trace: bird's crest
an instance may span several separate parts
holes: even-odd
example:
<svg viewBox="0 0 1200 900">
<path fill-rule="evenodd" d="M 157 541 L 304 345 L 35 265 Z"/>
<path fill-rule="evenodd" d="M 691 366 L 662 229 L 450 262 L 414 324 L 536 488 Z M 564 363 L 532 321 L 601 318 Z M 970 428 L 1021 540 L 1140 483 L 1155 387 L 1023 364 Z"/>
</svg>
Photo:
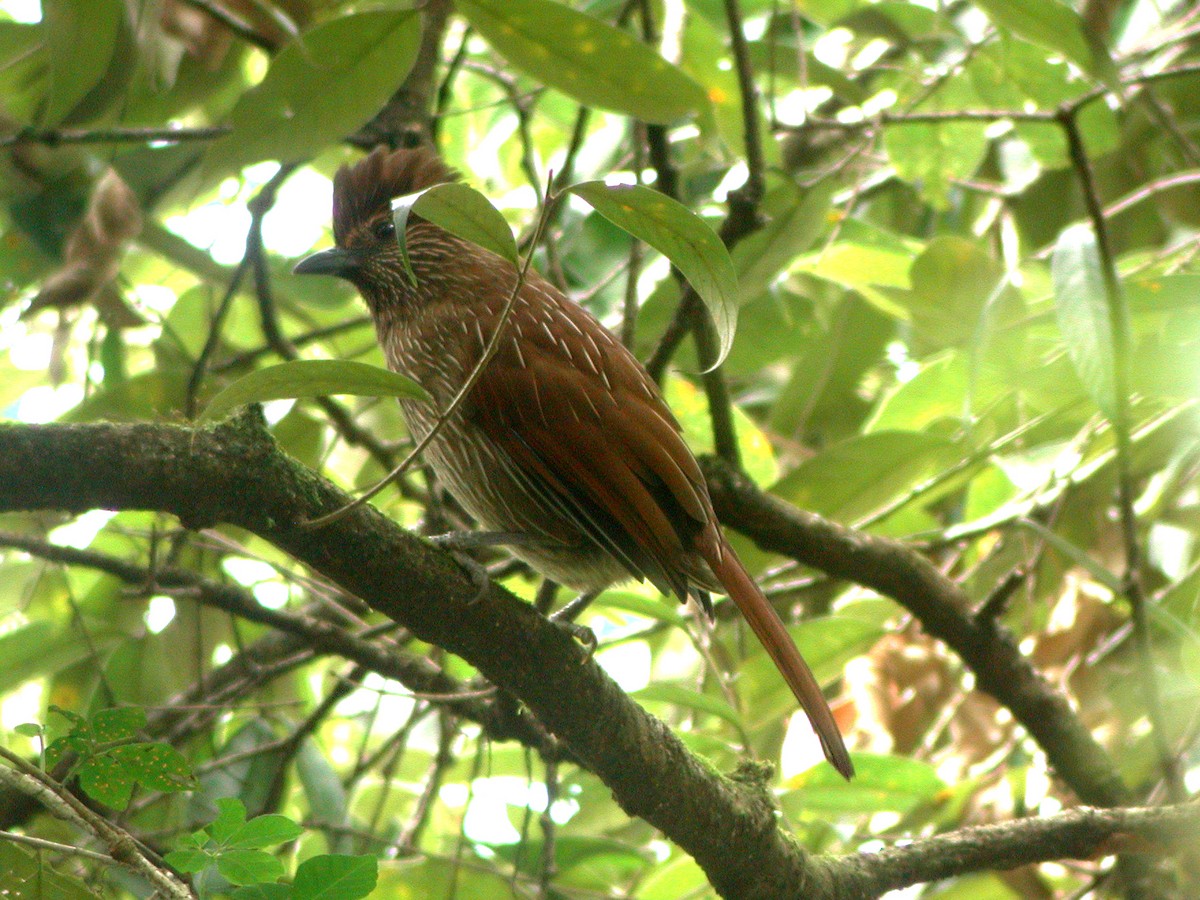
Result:
<svg viewBox="0 0 1200 900">
<path fill-rule="evenodd" d="M 382 147 L 378 147 L 356 164 L 344 166 L 335 174 L 333 194 L 333 224 L 335 240 L 340 246 L 354 227 L 368 221 L 380 212 L 389 208 L 393 198 L 416 192 L 440 183 L 457 180 L 458 174 L 445 165 L 432 149 L 425 147 L 389 151 Z"/>
</svg>

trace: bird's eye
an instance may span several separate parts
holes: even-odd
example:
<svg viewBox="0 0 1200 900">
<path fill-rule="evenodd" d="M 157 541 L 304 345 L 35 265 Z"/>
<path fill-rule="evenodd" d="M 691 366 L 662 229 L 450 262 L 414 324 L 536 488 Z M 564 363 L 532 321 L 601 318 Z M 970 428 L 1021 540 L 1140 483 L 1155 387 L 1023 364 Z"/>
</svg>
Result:
<svg viewBox="0 0 1200 900">
<path fill-rule="evenodd" d="M 376 238 L 381 241 L 392 240 L 395 236 L 395 227 L 392 219 L 385 219 L 376 224 L 373 229 L 373 233 Z"/>
</svg>

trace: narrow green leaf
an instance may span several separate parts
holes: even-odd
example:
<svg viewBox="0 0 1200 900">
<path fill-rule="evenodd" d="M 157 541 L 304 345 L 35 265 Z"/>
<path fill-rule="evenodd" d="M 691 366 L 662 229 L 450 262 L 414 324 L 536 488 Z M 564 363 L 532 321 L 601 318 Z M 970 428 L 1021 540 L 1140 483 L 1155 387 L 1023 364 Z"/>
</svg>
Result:
<svg viewBox="0 0 1200 900">
<path fill-rule="evenodd" d="M 788 186 L 788 192 L 795 194 L 794 202 L 789 203 L 786 209 L 763 228 L 739 242 L 732 252 L 742 303 L 752 300 L 769 287 L 781 273 L 801 254 L 808 250 L 827 223 L 834 195 L 839 186 L 835 179 L 827 178 L 802 193 Z"/>
<path fill-rule="evenodd" d="M 298 867 L 293 883 L 293 900 L 357 900 L 368 896 L 375 888 L 378 876 L 378 860 L 373 856 L 358 856 L 335 854 L 326 854 L 308 859 Z"/>
<path fill-rule="evenodd" d="M 978 0 L 978 6 L 999 26 L 1034 44 L 1058 53 L 1094 77 L 1111 84 L 1115 81 L 1116 72 L 1112 60 L 1102 45 L 1090 36 L 1089 31 L 1078 12 L 1055 0 Z"/>
<path fill-rule="evenodd" d="M 520 261 L 517 248 L 510 228 L 503 216 L 482 193 L 462 183 L 445 183 L 432 186 L 422 191 L 396 198 L 392 202 L 393 219 L 405 269 L 411 281 L 415 284 L 416 280 L 410 264 L 406 238 L 406 227 L 411 214 L 416 214 L 456 236 L 475 244 L 502 257 L 518 267 Z"/>
<path fill-rule="evenodd" d="M 598 180 L 575 185 L 567 190 L 586 201 L 611 222 L 652 246 L 670 260 L 686 277 L 706 305 L 715 324 L 719 341 L 719 353 L 713 367 L 722 363 L 732 344 L 736 327 L 738 288 L 736 271 L 724 244 L 705 221 L 686 207 L 662 193 L 641 185 L 609 186 Z"/>
<path fill-rule="evenodd" d="M 1088 551 L 1034 520 L 1028 518 L 1016 519 L 1017 524 L 1032 531 L 1055 548 L 1067 559 L 1087 571 L 1100 583 L 1104 585 L 1115 594 L 1121 594 L 1124 589 L 1121 577 L 1096 560 Z"/>
<path fill-rule="evenodd" d="M 50 92 L 41 125 L 48 126 L 58 125 L 105 76 L 116 48 L 125 8 L 119 0 L 43 0 L 43 28 L 48 49 L 51 73 Z"/>
<path fill-rule="evenodd" d="M 677 685 L 665 683 L 656 683 L 633 693 L 633 697 L 640 702 L 645 700 L 669 703 L 713 715 L 729 723 L 736 729 L 741 730 L 742 724 L 739 714 L 721 698 L 705 694 Z"/>
<path fill-rule="evenodd" d="M 585 104 L 623 113 L 647 122 L 667 124 L 700 111 L 709 102 L 702 88 L 688 76 L 630 34 L 558 2 L 547 0 L 459 0 L 455 6 L 500 54 L 538 80 Z"/>
<path fill-rule="evenodd" d="M 1115 416 L 1117 405 L 1114 375 L 1115 361 L 1102 269 L 1094 234 L 1087 224 L 1078 224 L 1064 230 L 1055 245 L 1051 264 L 1057 319 L 1071 359 L 1083 383 L 1102 411 L 1111 420 Z"/>
<path fill-rule="evenodd" d="M 264 159 L 291 161 L 309 156 L 357 129 L 381 108 L 415 62 L 421 30 L 418 13 L 411 10 L 395 12 L 373 11 L 335 17 L 303 34 L 300 42 L 287 45 L 274 59 L 263 81 L 241 97 L 231 113 L 232 132 L 209 146 L 203 161 L 205 172 L 225 173 Z"/>
<path fill-rule="evenodd" d="M 252 372 L 227 387 L 215 396 L 200 417 L 200 421 L 211 421 L 242 405 L 278 399 L 316 397 L 339 394 L 370 396 L 392 396 L 413 399 L 427 399 L 427 393 L 411 379 L 378 367 L 352 361 L 332 360 L 296 360 Z"/>
</svg>

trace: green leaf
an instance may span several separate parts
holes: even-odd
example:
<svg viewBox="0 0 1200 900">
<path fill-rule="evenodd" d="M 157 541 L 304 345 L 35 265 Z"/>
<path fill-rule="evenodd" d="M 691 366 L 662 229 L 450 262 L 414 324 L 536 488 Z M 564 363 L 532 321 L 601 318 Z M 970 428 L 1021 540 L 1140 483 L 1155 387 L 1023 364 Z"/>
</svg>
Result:
<svg viewBox="0 0 1200 900">
<path fill-rule="evenodd" d="M 666 683 L 656 683 L 635 692 L 631 695 L 638 701 L 654 701 L 667 703 L 711 714 L 727 722 L 740 731 L 742 727 L 741 718 L 736 710 L 721 698 L 705 694 L 677 685 Z"/>
<path fill-rule="evenodd" d="M 33 738 L 39 737 L 43 732 L 43 726 L 38 723 L 24 723 L 14 727 L 14 732 L 22 736 Z"/>
<path fill-rule="evenodd" d="M 1111 420 L 1116 415 L 1117 401 L 1114 376 L 1115 358 L 1102 270 L 1094 233 L 1089 225 L 1077 224 L 1065 229 L 1059 237 L 1053 252 L 1051 268 L 1054 285 L 1057 320 L 1071 359 L 1082 381 L 1104 414 Z"/>
<path fill-rule="evenodd" d="M 803 810 L 807 816 L 819 811 L 835 812 L 840 815 L 886 812 L 908 813 L 922 803 L 930 803 L 947 787 L 932 765 L 903 757 L 861 753 L 854 753 L 856 775 L 849 785 L 828 766 L 816 766 L 791 780 L 796 789 L 782 797 L 785 810 Z"/>
<path fill-rule="evenodd" d="M 259 815 L 247 822 L 233 833 L 224 843 L 230 848 L 245 849 L 260 849 L 293 840 L 303 834 L 303 830 L 297 823 L 285 816 L 277 814 Z"/>
<path fill-rule="evenodd" d="M 110 755 L 105 754 L 91 758 L 79 768 L 78 775 L 80 787 L 92 798 L 114 809 L 125 809 L 131 798 L 135 779 L 119 761 Z"/>
<path fill-rule="evenodd" d="M 738 243 L 732 253 L 738 280 L 740 298 L 743 303 L 750 301 L 767 289 L 798 255 L 808 250 L 827 223 L 834 195 L 839 187 L 837 181 L 829 177 L 803 192 L 790 187 L 786 189 L 796 197 L 782 213 L 774 218 L 763 228 Z"/>
<path fill-rule="evenodd" d="M 61 874 L 52 868 L 44 850 L 37 850 L 32 852 L 3 840 L 0 844 L 0 870 L 3 874 L 3 895 L 12 900 L 95 900 L 98 895 L 76 878 Z"/>
<path fill-rule="evenodd" d="M 250 850 L 238 849 L 220 854 L 217 863 L 217 869 L 224 878 L 236 885 L 244 885 L 275 881 L 285 873 L 282 862 L 273 855 L 262 850 Z"/>
<path fill-rule="evenodd" d="M 1111 85 L 1115 82 L 1116 72 L 1112 61 L 1104 47 L 1094 38 L 1078 13 L 1056 0 L 979 0 L 978 5 L 995 23 L 1030 42 L 1060 54 L 1094 77 Z"/>
<path fill-rule="evenodd" d="M 42 0 L 43 22 L 51 69 L 50 93 L 41 123 L 48 127 L 58 125 L 106 75 L 116 47 L 126 7 L 118 0 Z"/>
<path fill-rule="evenodd" d="M 517 247 L 510 228 L 503 216 L 482 193 L 462 183 L 445 183 L 432 186 L 422 191 L 397 198 L 392 201 L 393 219 L 405 269 L 411 281 L 417 283 L 409 259 L 406 237 L 406 228 L 410 214 L 417 214 L 454 235 L 479 246 L 507 260 L 517 267 L 520 262 Z"/>
<path fill-rule="evenodd" d="M 711 364 L 714 368 L 724 360 L 732 344 L 736 327 L 738 296 L 737 274 L 729 254 L 721 240 L 705 221 L 686 207 L 660 192 L 641 185 L 609 186 L 597 180 L 572 186 L 568 190 L 586 201 L 611 222 L 655 248 L 682 272 L 704 302 L 716 327 L 719 343 L 718 358 Z"/>
<path fill-rule="evenodd" d="M 373 856 L 358 856 L 334 854 L 311 857 L 298 867 L 293 883 L 293 900 L 355 900 L 368 896 L 375 888 L 378 877 L 378 860 Z"/>
<path fill-rule="evenodd" d="M 101 710 L 90 719 L 95 738 L 99 742 L 104 743 L 122 740 L 133 737 L 145 726 L 146 720 L 145 710 L 140 707 L 130 707 L 126 708 Z"/>
<path fill-rule="evenodd" d="M 255 884 L 237 888 L 231 895 L 234 900 L 287 900 L 293 896 L 292 887 L 286 884 Z"/>
<path fill-rule="evenodd" d="M 408 377 L 374 366 L 345 360 L 295 360 L 251 372 L 227 387 L 214 397 L 200 417 L 201 422 L 212 421 L 236 408 L 249 403 L 288 398 L 317 397 L 338 394 L 373 396 L 392 396 L 413 399 L 428 399 L 425 391 Z"/>
<path fill-rule="evenodd" d="M 190 765 L 182 754 L 170 745 L 156 742 L 133 744 L 115 748 L 108 753 L 123 766 L 128 774 L 149 789 L 168 793 L 194 789 L 196 784 Z"/>
<path fill-rule="evenodd" d="M 241 800 L 229 796 L 215 800 L 219 811 L 217 818 L 206 827 L 208 833 L 218 844 L 223 844 L 245 823 L 246 809 Z"/>
<path fill-rule="evenodd" d="M 668 124 L 701 110 L 709 102 L 701 86 L 630 34 L 552 0 L 458 0 L 456 7 L 487 41 L 509 61 L 543 83 L 557 89 L 585 105 L 608 109 L 652 123 Z"/>
<path fill-rule="evenodd" d="M 166 862 L 181 873 L 197 873 L 204 869 L 211 860 L 211 856 L 202 850 L 190 849 L 170 851 L 164 857 Z"/>
<path fill-rule="evenodd" d="M 335 17 L 305 32 L 300 42 L 287 45 L 274 59 L 263 81 L 241 97 L 231 113 L 232 132 L 212 144 L 203 158 L 203 170 L 220 175 L 266 158 L 292 162 L 310 156 L 357 129 L 381 108 L 412 67 L 418 49 L 421 29 L 419 15 L 410 10 L 395 12 L 373 11 Z"/>
</svg>

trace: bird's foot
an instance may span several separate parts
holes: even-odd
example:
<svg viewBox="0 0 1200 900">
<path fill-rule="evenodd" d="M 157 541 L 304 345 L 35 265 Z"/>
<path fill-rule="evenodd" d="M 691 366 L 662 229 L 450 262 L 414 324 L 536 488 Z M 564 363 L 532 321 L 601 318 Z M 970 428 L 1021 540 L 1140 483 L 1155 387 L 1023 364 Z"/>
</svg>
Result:
<svg viewBox="0 0 1200 900">
<path fill-rule="evenodd" d="M 585 651 L 584 664 L 592 658 L 598 646 L 598 641 L 592 629 L 578 624 L 573 620 L 599 595 L 600 591 L 585 591 L 549 617 L 551 621 L 557 624 L 583 645 Z"/>
<path fill-rule="evenodd" d="M 581 665 L 592 659 L 598 647 L 598 641 L 592 629 L 574 622 L 558 620 L 555 616 L 550 619 L 582 645 L 585 653 L 584 657 L 581 661 Z"/>
<path fill-rule="evenodd" d="M 427 539 L 435 545 L 444 549 L 461 552 L 501 546 L 523 546 L 537 539 L 521 532 L 484 531 L 454 531 L 432 536 Z"/>
<path fill-rule="evenodd" d="M 474 605 L 485 599 L 491 591 L 491 580 L 487 570 L 482 564 L 467 553 L 451 547 L 443 547 L 456 561 L 470 580 L 474 589 L 474 593 L 467 601 L 468 606 Z"/>
</svg>

